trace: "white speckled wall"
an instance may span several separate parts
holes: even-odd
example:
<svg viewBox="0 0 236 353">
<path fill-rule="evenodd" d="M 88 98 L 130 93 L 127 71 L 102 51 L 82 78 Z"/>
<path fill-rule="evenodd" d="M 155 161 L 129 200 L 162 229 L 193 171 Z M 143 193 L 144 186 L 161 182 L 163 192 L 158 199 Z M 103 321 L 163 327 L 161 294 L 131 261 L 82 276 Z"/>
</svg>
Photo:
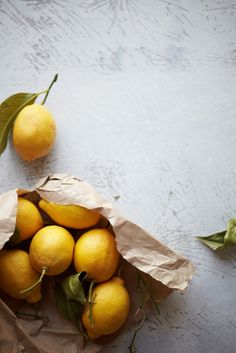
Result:
<svg viewBox="0 0 236 353">
<path fill-rule="evenodd" d="M 30 164 L 22 162 L 14 152 L 11 143 L 0 159 L 0 193 L 17 186 L 31 187 L 39 178 L 51 172 L 67 172 L 86 179 L 109 198 L 114 200 L 121 211 L 174 249 L 189 257 L 197 266 L 197 274 L 184 296 L 174 292 L 160 307 L 161 313 L 160 322 L 148 321 L 137 339 L 138 353 L 234 353 L 236 344 L 235 332 L 236 322 L 236 259 L 235 250 L 214 254 L 195 239 L 196 235 L 212 233 L 224 229 L 228 219 L 236 215 L 236 133 L 236 2 L 231 0 L 174 0 L 170 1 L 158 0 L 0 0 L 0 101 L 17 91 L 38 91 L 46 87 L 55 73 L 59 72 L 59 79 L 48 99 L 47 104 L 57 121 L 58 135 L 56 146 L 48 157 Z M 127 352 L 131 333 L 126 334 L 104 349 L 104 353 Z"/>
</svg>

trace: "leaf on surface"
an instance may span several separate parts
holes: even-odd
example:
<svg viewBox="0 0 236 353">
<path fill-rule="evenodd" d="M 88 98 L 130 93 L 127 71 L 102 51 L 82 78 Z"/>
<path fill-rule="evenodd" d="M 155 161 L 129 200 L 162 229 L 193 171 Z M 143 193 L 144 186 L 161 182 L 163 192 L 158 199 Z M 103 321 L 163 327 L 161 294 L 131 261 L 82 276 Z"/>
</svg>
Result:
<svg viewBox="0 0 236 353">
<path fill-rule="evenodd" d="M 236 245 L 236 219 L 234 218 L 229 221 L 227 225 L 227 229 L 224 240 L 225 241 L 225 245 L 227 246 L 234 245 L 232 246 Z"/>
<path fill-rule="evenodd" d="M 197 237 L 198 239 L 213 250 L 217 250 L 224 247 L 225 246 L 224 242 L 224 238 L 226 233 L 226 231 L 221 231 L 223 232 L 216 233 L 206 237 Z"/>
</svg>

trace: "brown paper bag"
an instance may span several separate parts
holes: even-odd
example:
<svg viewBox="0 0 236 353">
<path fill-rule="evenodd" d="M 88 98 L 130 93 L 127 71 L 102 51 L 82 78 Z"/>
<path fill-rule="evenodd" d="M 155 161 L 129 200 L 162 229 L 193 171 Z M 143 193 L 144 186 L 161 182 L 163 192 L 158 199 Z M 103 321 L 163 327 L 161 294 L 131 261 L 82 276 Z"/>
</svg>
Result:
<svg viewBox="0 0 236 353">
<path fill-rule="evenodd" d="M 40 180 L 34 190 L 12 190 L 0 196 L 0 250 L 10 238 L 15 228 L 18 195 L 25 194 L 28 199 L 43 198 L 49 201 L 66 205 L 80 205 L 98 212 L 104 216 L 110 223 L 116 236 L 117 247 L 124 260 L 121 274 L 130 293 L 132 304 L 130 316 L 125 326 L 119 331 L 123 331 L 134 324 L 134 318 L 133 314 L 137 308 L 137 295 L 136 291 L 137 269 L 141 271 L 155 298 L 163 299 L 174 290 L 184 291 L 192 277 L 194 273 L 194 267 L 187 259 L 171 250 L 137 225 L 120 215 L 113 205 L 97 192 L 86 182 L 65 174 L 54 174 Z M 32 313 L 32 308 L 26 302 L 13 299 L 2 293 L 0 301 L 0 353 L 78 353 L 96 353 L 102 349 L 102 344 L 116 337 L 120 332 L 101 340 L 99 344 L 91 342 L 85 344 L 83 337 L 79 334 L 77 328 L 70 322 L 62 317 L 54 303 L 53 288 L 53 278 L 46 278 L 43 289 L 43 299 L 39 305 L 40 319 L 36 320 L 22 319 L 16 316 L 15 311 Z M 50 320 L 45 323 L 45 316 Z"/>
</svg>

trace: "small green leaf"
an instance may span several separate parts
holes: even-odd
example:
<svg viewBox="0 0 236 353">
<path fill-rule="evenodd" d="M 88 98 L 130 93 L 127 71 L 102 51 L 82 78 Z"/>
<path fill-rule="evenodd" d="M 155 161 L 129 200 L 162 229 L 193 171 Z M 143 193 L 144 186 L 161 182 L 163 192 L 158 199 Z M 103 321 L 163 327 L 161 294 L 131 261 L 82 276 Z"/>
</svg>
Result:
<svg viewBox="0 0 236 353">
<path fill-rule="evenodd" d="M 15 245 L 19 244 L 21 240 L 20 237 L 20 233 L 17 227 L 15 227 L 15 231 L 14 232 L 10 238 L 9 242 L 11 243 L 9 244 Z"/>
<path fill-rule="evenodd" d="M 67 305 L 69 317 L 69 321 L 70 320 L 78 327 L 79 327 L 80 319 L 82 315 L 83 310 L 83 306 L 77 301 L 71 300 L 72 301 L 68 301 Z"/>
<path fill-rule="evenodd" d="M 11 129 L 13 125 L 14 121 L 21 110 L 28 105 L 33 104 L 38 96 L 43 92 L 41 92 L 36 94 L 34 93 L 18 93 L 11 96 L 6 99 L 0 106 L 0 155 L 2 154 L 5 149 L 7 144 L 7 140 Z"/>
<path fill-rule="evenodd" d="M 224 240 L 225 241 L 225 245 L 228 246 L 232 245 L 235 246 L 236 244 L 236 219 L 232 219 L 228 222 L 227 227 L 227 229 Z"/>
<path fill-rule="evenodd" d="M 206 237 L 197 237 L 198 239 L 213 250 L 223 249 L 223 248 L 231 246 L 236 246 L 236 218 L 229 220 L 228 224 L 227 225 L 227 229 L 228 230 L 217 233 L 211 235 Z"/>
<path fill-rule="evenodd" d="M 77 301 L 71 300 L 67 300 L 66 295 L 63 289 L 60 284 L 57 283 L 55 289 L 55 298 L 56 304 L 58 307 L 62 315 L 67 319 L 71 321 L 78 327 L 79 327 L 79 320 L 82 314 L 82 305 Z"/>
<path fill-rule="evenodd" d="M 87 303 L 86 302 L 86 299 L 82 283 L 84 279 L 86 276 L 86 272 L 82 272 L 77 274 L 69 276 L 61 280 L 61 285 L 66 295 L 67 300 L 73 300 L 78 301 L 83 304 Z"/>
<path fill-rule="evenodd" d="M 223 232 L 216 233 L 206 237 L 197 237 L 200 241 L 209 247 L 213 250 L 217 250 L 224 247 L 225 246 L 224 239 L 226 232 L 227 231 L 221 231 Z"/>
<path fill-rule="evenodd" d="M 55 300 L 57 305 L 63 316 L 71 321 L 80 329 L 80 320 L 82 313 L 83 309 L 83 305 L 86 303 L 86 299 L 82 283 L 86 276 L 86 272 L 82 272 L 77 274 L 66 277 L 61 280 L 59 280 L 55 287 Z"/>
<path fill-rule="evenodd" d="M 70 320 L 70 317 L 68 307 L 68 302 L 65 294 L 60 284 L 58 283 L 56 283 L 55 288 L 54 295 L 55 293 L 55 300 L 56 304 L 60 311 L 62 315 L 66 318 Z"/>
<path fill-rule="evenodd" d="M 83 309 L 83 308 L 82 304 L 77 301 L 71 300 L 67 301 L 66 295 L 62 287 L 59 283 L 56 283 L 54 295 L 56 304 L 60 311 L 63 316 L 64 317 L 69 320 L 73 322 L 73 324 L 77 327 L 78 331 L 84 338 L 88 339 L 87 336 L 82 330 L 80 319 L 82 315 Z"/>
</svg>

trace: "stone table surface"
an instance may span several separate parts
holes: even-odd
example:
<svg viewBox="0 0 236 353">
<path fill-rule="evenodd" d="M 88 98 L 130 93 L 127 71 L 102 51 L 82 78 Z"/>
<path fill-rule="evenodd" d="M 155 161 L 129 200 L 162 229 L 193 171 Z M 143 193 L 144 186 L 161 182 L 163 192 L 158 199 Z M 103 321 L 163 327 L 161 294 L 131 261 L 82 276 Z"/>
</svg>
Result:
<svg viewBox="0 0 236 353">
<path fill-rule="evenodd" d="M 236 133 L 236 2 L 231 0 L 0 0 L 0 101 L 19 91 L 39 91 L 46 88 L 55 73 L 59 73 L 59 79 L 48 98 L 47 105 L 55 117 L 58 128 L 57 142 L 53 151 L 48 157 L 29 164 L 22 161 L 15 153 L 10 143 L 0 159 L 0 193 L 19 186 L 30 187 L 41 177 L 56 172 L 66 172 L 86 180 L 113 201 L 122 213 L 149 231 L 156 237 L 175 250 L 190 258 L 197 268 L 197 273 L 185 294 L 174 293 L 160 305 L 160 322 L 147 321 L 137 340 L 138 352 L 158 353 L 234 353 L 236 349 L 236 259 L 234 250 L 214 253 L 196 240 L 196 235 L 206 235 L 225 229 L 227 221 L 236 215 Z M 104 353 L 127 352 L 131 335 L 130 331 L 102 350 Z"/>
</svg>

